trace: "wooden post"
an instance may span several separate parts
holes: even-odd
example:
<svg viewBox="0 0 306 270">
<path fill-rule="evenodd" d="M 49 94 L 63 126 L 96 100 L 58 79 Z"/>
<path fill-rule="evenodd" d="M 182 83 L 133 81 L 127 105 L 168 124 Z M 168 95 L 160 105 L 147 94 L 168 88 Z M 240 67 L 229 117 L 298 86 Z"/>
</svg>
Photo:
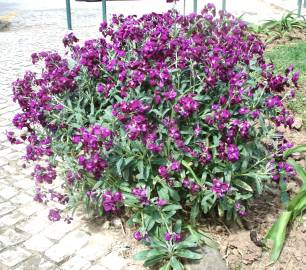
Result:
<svg viewBox="0 0 306 270">
<path fill-rule="evenodd" d="M 72 24 L 71 17 L 71 13 L 70 0 L 66 0 L 66 12 L 67 22 L 68 30 L 72 30 Z"/>
</svg>

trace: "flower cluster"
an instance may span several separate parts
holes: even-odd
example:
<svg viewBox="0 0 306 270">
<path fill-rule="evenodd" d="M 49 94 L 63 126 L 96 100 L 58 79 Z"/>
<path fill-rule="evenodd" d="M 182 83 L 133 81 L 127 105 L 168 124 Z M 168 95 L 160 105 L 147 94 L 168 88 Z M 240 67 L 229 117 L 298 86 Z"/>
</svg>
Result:
<svg viewBox="0 0 306 270">
<path fill-rule="evenodd" d="M 148 206 L 150 203 L 149 199 L 147 195 L 147 190 L 143 188 L 138 187 L 134 187 L 136 188 L 133 188 L 132 193 L 139 201 L 143 206 Z"/>
<path fill-rule="evenodd" d="M 108 164 L 106 160 L 101 157 L 101 149 L 106 149 L 104 150 L 109 151 L 112 146 L 113 142 L 113 132 L 106 128 L 97 124 L 88 129 L 82 128 L 79 129 L 79 132 L 72 137 L 72 143 L 77 144 L 81 143 L 84 153 L 78 157 L 78 163 L 88 172 L 94 174 L 95 178 L 99 179 L 102 173 L 107 167 Z"/>
<path fill-rule="evenodd" d="M 221 181 L 217 179 L 213 179 L 212 184 L 213 184 L 211 190 L 220 198 L 224 197 L 225 194 L 229 191 L 230 187 L 231 186 L 227 183 L 221 182 Z"/>
<path fill-rule="evenodd" d="M 199 185 L 192 181 L 191 181 L 187 178 L 182 181 L 182 186 L 187 189 L 191 191 L 193 193 L 199 192 L 198 191 L 202 188 Z"/>
<path fill-rule="evenodd" d="M 166 232 L 165 236 L 165 240 L 169 242 L 169 241 L 173 240 L 175 242 L 181 242 L 183 240 L 183 236 L 182 233 L 175 233 L 177 232 L 169 233 L 171 232 Z"/>
<path fill-rule="evenodd" d="M 50 165 L 50 164 L 46 167 L 40 166 L 42 165 L 37 164 L 34 169 L 34 171 L 32 174 L 32 175 L 38 183 L 45 183 L 52 184 L 53 181 L 56 177 L 56 172 L 54 166 Z"/>
<path fill-rule="evenodd" d="M 105 212 L 112 212 L 117 213 L 120 208 L 122 204 L 123 200 L 123 198 L 121 192 L 116 192 L 106 191 L 102 196 L 103 200 L 102 205 Z"/>
</svg>

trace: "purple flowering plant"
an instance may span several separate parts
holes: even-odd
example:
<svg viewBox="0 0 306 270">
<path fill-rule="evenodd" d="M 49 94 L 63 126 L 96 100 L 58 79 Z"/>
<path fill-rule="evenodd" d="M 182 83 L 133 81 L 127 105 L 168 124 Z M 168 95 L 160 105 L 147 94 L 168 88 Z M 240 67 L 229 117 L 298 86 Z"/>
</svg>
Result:
<svg viewBox="0 0 306 270">
<path fill-rule="evenodd" d="M 248 202 L 256 194 L 260 194 L 266 186 L 274 182 L 285 192 L 287 179 L 294 174 L 294 169 L 286 161 L 283 154 L 292 145 L 276 133 L 276 126 L 292 127 L 294 120 L 284 106 L 284 102 L 298 86 L 298 74 L 291 65 L 283 74 L 275 74 L 273 64 L 266 61 L 264 57 L 265 45 L 255 36 L 249 32 L 246 23 L 223 11 L 217 14 L 214 5 L 208 3 L 200 14 L 180 15 L 174 10 L 162 14 L 150 13 L 139 18 L 132 16 L 114 15 L 110 24 L 103 22 L 100 27 L 101 37 L 86 41 L 82 46 L 72 32 L 62 40 L 67 51 L 64 57 L 54 51 L 35 53 L 31 56 L 34 65 L 42 64 L 42 73 L 27 71 L 24 76 L 13 83 L 14 100 L 22 109 L 12 120 L 19 134 L 9 131 L 7 135 L 11 143 L 26 143 L 25 161 L 37 163 L 33 175 L 38 186 L 51 184 L 56 178 L 59 169 L 64 172 L 65 204 L 68 209 L 74 209 L 81 204 L 101 215 L 128 215 L 128 224 L 137 228 L 134 238 L 152 248 L 138 255 L 135 259 L 146 259 L 145 265 L 150 266 L 164 261 L 164 269 L 182 269 L 180 258 L 199 259 L 200 255 L 189 249 L 204 243 L 208 236 L 197 230 L 197 225 L 203 216 L 216 212 L 219 216 L 234 220 L 246 215 Z M 48 217 L 55 221 L 60 220 L 62 210 L 54 209 Z M 43 194 L 36 194 L 37 201 L 45 201 Z"/>
</svg>

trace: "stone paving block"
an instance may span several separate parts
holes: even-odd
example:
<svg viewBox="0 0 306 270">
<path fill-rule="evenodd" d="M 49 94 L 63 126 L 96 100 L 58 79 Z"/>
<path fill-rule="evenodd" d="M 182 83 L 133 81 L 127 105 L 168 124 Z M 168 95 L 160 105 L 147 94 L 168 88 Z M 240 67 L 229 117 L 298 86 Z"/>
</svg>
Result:
<svg viewBox="0 0 306 270">
<path fill-rule="evenodd" d="M 43 252 L 53 245 L 54 243 L 45 237 L 39 234 L 34 236 L 25 242 L 24 241 L 24 246 L 29 250 L 31 250 L 39 252 Z"/>
<path fill-rule="evenodd" d="M 112 270 L 121 270 L 127 266 L 128 262 L 129 261 L 125 259 L 118 255 L 118 252 L 113 252 L 111 253 L 100 260 L 99 263 L 100 264 Z"/>
<path fill-rule="evenodd" d="M 10 226 L 15 224 L 21 221 L 21 220 L 25 219 L 25 216 L 23 215 L 18 211 L 14 211 L 2 217 L 1 218 L 1 223 L 6 224 L 4 225 Z"/>
<path fill-rule="evenodd" d="M 0 167 L 3 167 L 9 164 L 8 163 L 9 161 L 7 159 L 3 158 L 1 158 L 0 161 Z"/>
<path fill-rule="evenodd" d="M 4 157 L 7 158 L 7 155 L 12 153 L 12 149 L 8 148 L 3 148 L 5 149 L 0 150 L 0 157 Z"/>
<path fill-rule="evenodd" d="M 31 215 L 40 211 L 45 207 L 41 204 L 37 202 L 33 201 L 34 202 L 31 202 L 17 209 L 21 212 L 21 213 L 27 216 L 31 216 Z"/>
<path fill-rule="evenodd" d="M 87 260 L 84 259 L 84 258 L 76 256 L 70 259 L 65 263 L 61 266 L 61 270 L 87 270 L 91 265 L 91 263 Z"/>
<path fill-rule="evenodd" d="M 23 177 L 25 179 L 19 180 L 21 181 L 13 182 L 13 184 L 14 186 L 20 188 L 24 190 L 33 189 L 35 188 L 35 181 L 33 179 L 25 178 L 24 174 Z"/>
<path fill-rule="evenodd" d="M 51 222 L 48 222 L 47 218 L 47 216 L 45 220 L 39 217 L 35 216 L 28 220 L 24 222 L 23 222 L 17 226 L 18 229 L 30 234 L 34 235 L 34 234 L 38 233 L 51 224 Z"/>
<path fill-rule="evenodd" d="M 15 248 L 10 248 L 0 253 L 0 267 L 1 265 L 1 264 L 7 267 L 12 267 L 23 261 L 27 259 L 31 256 L 31 253 L 25 250 L 20 247 L 13 247 Z"/>
<path fill-rule="evenodd" d="M 51 225 L 41 232 L 41 234 L 48 238 L 52 240 L 59 240 L 65 235 L 69 232 L 75 229 L 78 225 L 79 224 L 73 221 L 71 224 L 68 224 L 64 222 L 59 222 L 51 224 Z"/>
<path fill-rule="evenodd" d="M 33 201 L 33 197 L 29 195 L 28 195 L 25 193 L 19 193 L 19 194 L 13 197 L 10 201 L 15 204 L 22 205 L 24 205 Z"/>
<path fill-rule="evenodd" d="M 5 199 L 9 199 L 13 197 L 18 194 L 18 190 L 12 187 L 7 187 L 5 188 L 0 190 L 0 196 Z"/>
<path fill-rule="evenodd" d="M 0 216 L 4 215 L 16 209 L 16 206 L 15 206 L 9 202 L 3 202 L 5 203 L 1 203 L 0 206 Z"/>
<path fill-rule="evenodd" d="M 101 265 L 95 265 L 91 267 L 87 270 L 110 270 Z"/>
<path fill-rule="evenodd" d="M 81 257 L 85 258 L 90 261 L 94 261 L 100 258 L 104 255 L 108 254 L 111 250 L 111 249 L 114 239 L 112 235 L 104 234 L 94 234 L 90 239 L 87 245 L 83 248 L 78 251 L 78 255 L 83 256 Z"/>
<path fill-rule="evenodd" d="M 6 245 L 7 246 L 12 246 L 20 243 L 26 240 L 28 237 L 25 235 L 17 232 L 13 229 L 8 229 L 5 231 L 0 231 L 0 241 Z"/>
<path fill-rule="evenodd" d="M 72 232 L 67 235 L 57 244 L 48 249 L 45 253 L 46 256 L 51 260 L 58 263 L 62 261 L 73 254 L 79 249 L 86 245 L 88 241 L 89 235 L 84 232 L 76 230 Z"/>
<path fill-rule="evenodd" d="M 13 270 L 40 270 L 38 269 L 45 270 L 58 270 L 58 266 L 51 262 L 45 259 L 40 255 L 35 255 L 25 261 L 20 265 L 16 268 Z"/>
<path fill-rule="evenodd" d="M 13 162 L 10 160 L 8 165 L 6 165 L 2 167 L 4 171 L 10 175 L 14 175 L 19 173 L 17 172 L 21 169 L 16 167 L 17 166 L 12 166 L 12 164 L 9 164 Z"/>
<path fill-rule="evenodd" d="M 1 251 L 6 247 L 5 244 L 0 241 L 0 251 Z"/>
</svg>

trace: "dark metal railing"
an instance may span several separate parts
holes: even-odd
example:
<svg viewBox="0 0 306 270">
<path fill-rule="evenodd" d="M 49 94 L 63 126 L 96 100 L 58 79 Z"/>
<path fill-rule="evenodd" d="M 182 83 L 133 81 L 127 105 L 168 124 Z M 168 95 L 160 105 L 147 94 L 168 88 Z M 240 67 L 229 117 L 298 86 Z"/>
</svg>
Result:
<svg viewBox="0 0 306 270">
<path fill-rule="evenodd" d="M 67 25 L 69 30 L 72 30 L 71 8 L 70 4 L 70 0 L 66 0 L 66 7 Z M 299 17 L 302 16 L 302 7 L 306 8 L 306 0 L 298 0 L 297 3 L 297 13 Z M 103 21 L 107 21 L 107 6 L 106 1 L 108 0 L 102 0 L 102 17 Z M 193 9 L 196 14 L 197 12 L 198 0 L 193 0 Z M 226 4 L 227 0 L 222 0 L 222 10 L 226 11 Z M 184 11 L 185 9 L 185 1 L 187 0 L 184 0 Z"/>
</svg>

